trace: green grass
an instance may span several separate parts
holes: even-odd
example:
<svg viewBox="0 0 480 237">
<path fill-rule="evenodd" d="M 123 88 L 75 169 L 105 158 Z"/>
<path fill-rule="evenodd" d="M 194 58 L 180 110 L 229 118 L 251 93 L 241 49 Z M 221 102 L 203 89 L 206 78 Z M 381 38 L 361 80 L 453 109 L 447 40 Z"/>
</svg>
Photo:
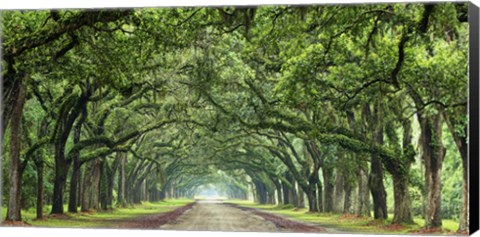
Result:
<svg viewBox="0 0 480 237">
<path fill-rule="evenodd" d="M 66 213 L 66 217 L 47 217 L 51 207 L 47 206 L 44 211 L 44 213 L 47 218 L 42 220 L 35 220 L 35 209 L 22 210 L 22 219 L 33 226 L 54 227 L 94 227 L 115 228 L 119 226 L 121 221 L 128 219 L 142 216 L 168 212 L 192 202 L 194 200 L 186 199 L 170 199 L 162 202 L 144 202 L 140 205 L 135 205 L 131 207 L 121 208 L 117 208 L 112 210 L 95 212 L 81 213 Z M 2 208 L 2 220 L 6 218 L 7 208 Z M 66 205 L 63 209 L 67 210 Z"/>
<path fill-rule="evenodd" d="M 414 218 L 415 224 L 409 225 L 404 225 L 404 228 L 400 229 L 388 229 L 394 215 L 389 214 L 389 218 L 384 221 L 376 221 L 372 218 L 364 217 L 356 217 L 352 215 L 348 216 L 342 214 L 322 213 L 309 213 L 307 208 L 296 209 L 289 206 L 261 205 L 250 201 L 238 200 L 229 200 L 229 202 L 241 205 L 247 207 L 257 208 L 274 214 L 278 214 L 294 220 L 305 222 L 314 223 L 326 228 L 333 232 L 354 232 L 388 234 L 406 234 L 419 229 L 424 225 L 424 220 L 420 218 Z M 443 219 L 443 228 L 448 232 L 455 232 L 458 228 L 458 222 L 453 220 L 447 220 Z"/>
</svg>

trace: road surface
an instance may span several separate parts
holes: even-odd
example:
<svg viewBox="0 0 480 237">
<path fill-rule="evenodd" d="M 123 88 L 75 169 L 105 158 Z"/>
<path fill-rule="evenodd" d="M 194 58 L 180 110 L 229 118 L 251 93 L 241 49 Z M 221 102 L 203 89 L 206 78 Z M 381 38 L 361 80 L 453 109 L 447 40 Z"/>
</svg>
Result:
<svg viewBox="0 0 480 237">
<path fill-rule="evenodd" d="M 222 203 L 221 201 L 199 201 L 198 203 L 175 220 L 160 227 L 160 229 L 169 230 L 186 230 L 209 231 L 238 231 L 261 232 L 275 232 L 279 230 L 274 223 L 265 220 L 261 217 L 256 215 Z"/>
</svg>

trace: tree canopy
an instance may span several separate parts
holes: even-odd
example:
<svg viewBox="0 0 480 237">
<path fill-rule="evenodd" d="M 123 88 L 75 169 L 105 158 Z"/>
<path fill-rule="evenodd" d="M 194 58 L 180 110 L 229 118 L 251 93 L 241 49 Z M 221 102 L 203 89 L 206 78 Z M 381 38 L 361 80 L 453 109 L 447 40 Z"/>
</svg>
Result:
<svg viewBox="0 0 480 237">
<path fill-rule="evenodd" d="M 114 10 L 2 11 L 4 106 L 2 131 L 5 151 L 3 200 L 8 206 L 7 220 L 22 220 L 20 209 L 36 206 L 38 218 L 42 217 L 45 203 L 52 205 L 51 214 L 110 208 L 148 200 L 195 196 L 203 190 L 214 187 L 231 198 L 246 199 L 252 195 L 257 202 L 309 207 L 310 212 L 336 212 L 370 216 L 372 210 L 375 219 L 387 219 L 389 213 L 394 213 L 393 223 L 413 223 L 413 216 L 423 216 L 427 228 L 441 227 L 443 218 L 459 219 L 461 232 L 468 229 L 468 178 L 467 133 L 468 43 L 467 4 L 461 3 L 402 4 L 212 7 L 160 8 Z"/>
</svg>

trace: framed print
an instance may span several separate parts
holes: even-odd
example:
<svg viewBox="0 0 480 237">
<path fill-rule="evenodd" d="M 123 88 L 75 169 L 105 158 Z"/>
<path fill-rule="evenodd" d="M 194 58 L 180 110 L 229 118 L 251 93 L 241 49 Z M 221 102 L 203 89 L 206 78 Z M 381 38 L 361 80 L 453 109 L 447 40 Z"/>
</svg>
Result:
<svg viewBox="0 0 480 237">
<path fill-rule="evenodd" d="M 447 2 L 340 3 L 203 4 L 197 5 L 126 6 L 103 8 L 54 7 L 39 9 L 5 9 L 1 11 L 2 79 L 2 110 L 0 179 L 1 232 L 44 227 L 89 229 L 130 230 L 295 233 L 331 234 L 468 235 L 478 230 L 478 103 L 479 19 L 478 8 L 473 2 Z"/>
</svg>

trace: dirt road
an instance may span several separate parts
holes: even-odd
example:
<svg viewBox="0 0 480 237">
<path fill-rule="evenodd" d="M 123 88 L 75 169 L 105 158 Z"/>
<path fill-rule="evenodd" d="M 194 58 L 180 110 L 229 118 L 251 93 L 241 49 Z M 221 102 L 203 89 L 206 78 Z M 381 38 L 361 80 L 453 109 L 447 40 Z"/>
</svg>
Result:
<svg viewBox="0 0 480 237">
<path fill-rule="evenodd" d="M 172 222 L 161 226 L 160 229 L 175 230 L 191 230 L 228 231 L 241 231 L 266 232 L 279 231 L 274 223 L 265 220 L 261 217 L 228 205 L 222 203 L 218 201 L 199 201 L 196 205 Z"/>
<path fill-rule="evenodd" d="M 313 232 L 318 233 L 328 231 L 324 228 L 316 225 L 294 221 L 287 218 L 269 213 L 253 208 L 243 207 L 235 204 L 227 203 L 220 201 L 199 201 L 190 209 L 186 211 L 177 218 L 170 221 L 166 224 L 160 226 L 160 229 L 175 230 L 182 230 L 233 231 L 256 232 Z"/>
</svg>

